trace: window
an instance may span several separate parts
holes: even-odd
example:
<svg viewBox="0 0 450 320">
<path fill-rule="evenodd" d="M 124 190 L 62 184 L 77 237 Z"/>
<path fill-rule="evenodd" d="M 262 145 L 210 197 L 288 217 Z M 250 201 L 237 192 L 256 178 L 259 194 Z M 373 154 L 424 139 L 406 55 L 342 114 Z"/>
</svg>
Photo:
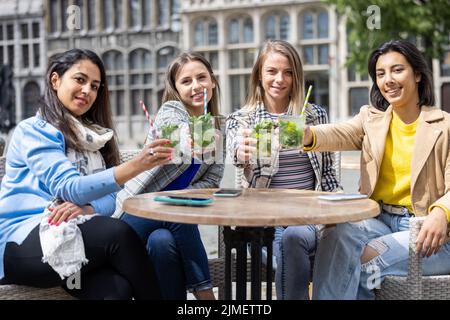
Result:
<svg viewBox="0 0 450 320">
<path fill-rule="evenodd" d="M 181 8 L 181 0 L 172 0 L 171 13 L 171 29 L 176 32 L 180 31 L 181 29 L 181 18 L 180 14 Z"/>
<path fill-rule="evenodd" d="M 312 9 L 314 10 L 309 10 L 303 13 L 301 17 L 301 23 L 299 24 L 302 29 L 300 33 L 303 39 L 319 39 L 328 38 L 329 34 L 329 20 L 327 11 Z"/>
<path fill-rule="evenodd" d="M 265 39 L 275 39 L 288 40 L 289 36 L 290 22 L 289 15 L 285 13 L 273 13 L 268 15 L 265 21 Z"/>
<path fill-rule="evenodd" d="M 32 37 L 35 39 L 40 37 L 40 24 L 38 22 L 34 22 L 33 24 L 32 22 Z"/>
<path fill-rule="evenodd" d="M 328 22 L 328 16 L 327 12 L 320 12 L 318 16 L 317 22 L 318 38 L 328 38 L 328 27 L 329 29 Z"/>
<path fill-rule="evenodd" d="M 219 67 L 219 62 L 218 51 L 207 51 L 205 52 L 200 52 L 211 65 L 213 69 L 213 70 L 217 70 Z"/>
<path fill-rule="evenodd" d="M 158 18 L 157 23 L 158 21 L 158 26 L 167 26 L 169 22 L 169 1 L 165 0 L 157 0 L 158 10 L 157 9 L 158 14 Z"/>
<path fill-rule="evenodd" d="M 35 82 L 29 82 L 24 86 L 23 93 L 23 100 L 24 104 L 23 115 L 23 119 L 28 118 L 34 116 L 37 110 L 38 104 L 38 102 L 40 98 L 40 92 L 39 85 Z"/>
<path fill-rule="evenodd" d="M 18 39 L 19 45 L 19 55 L 20 67 L 24 69 L 40 67 L 40 22 L 34 21 L 29 21 L 31 22 L 21 23 L 19 26 L 20 39 Z M 14 58 L 14 50 L 12 45 L 11 48 L 8 48 L 8 56 Z"/>
<path fill-rule="evenodd" d="M 152 4 L 152 0 L 143 0 L 143 11 L 142 9 L 143 15 L 143 25 L 148 26 L 146 27 L 151 27 L 152 25 L 153 15 L 152 17 L 153 11 Z"/>
<path fill-rule="evenodd" d="M 24 23 L 20 25 L 21 34 L 21 38 L 23 39 L 27 39 L 29 38 L 28 33 L 28 24 L 26 23 Z"/>
<path fill-rule="evenodd" d="M 38 67 L 40 66 L 40 44 L 38 43 L 34 43 L 33 46 L 33 67 L 37 68 Z"/>
<path fill-rule="evenodd" d="M 116 29 L 121 29 L 123 26 L 123 4 L 122 0 L 113 0 L 114 2 L 115 23 L 114 25 Z M 108 0 L 110 1 L 112 0 Z"/>
<path fill-rule="evenodd" d="M 152 102 L 152 95 L 151 88 L 153 87 L 152 60 L 151 54 L 148 50 L 142 49 L 136 49 L 130 53 L 129 59 L 130 73 L 130 79 L 131 99 L 130 103 L 133 116 L 134 115 L 143 115 L 138 102 L 143 99 L 147 106 L 150 106 Z"/>
<path fill-rule="evenodd" d="M 137 29 L 141 26 L 141 15 L 140 0 L 130 0 L 130 27 Z"/>
<path fill-rule="evenodd" d="M 50 5 L 50 17 L 49 21 L 50 25 L 50 32 L 52 33 L 56 33 L 58 30 L 58 19 L 59 13 L 58 15 L 59 9 L 59 5 L 58 1 L 60 0 L 51 0 Z"/>
<path fill-rule="evenodd" d="M 159 50 L 158 53 L 158 67 L 159 69 L 164 68 L 166 68 L 170 62 L 174 59 L 176 55 L 176 51 L 174 47 L 172 47 L 168 46 L 170 47 L 165 47 Z"/>
<path fill-rule="evenodd" d="M 450 77 L 450 51 L 446 51 L 442 60 L 441 61 L 441 76 L 446 77 Z"/>
<path fill-rule="evenodd" d="M 102 57 L 106 70 L 109 92 L 110 90 L 110 98 L 111 106 L 113 113 L 118 116 L 124 115 L 124 109 L 125 103 L 124 96 L 125 87 L 124 78 L 124 62 L 122 53 L 118 51 L 109 51 L 104 53 Z"/>
<path fill-rule="evenodd" d="M 254 38 L 253 31 L 253 20 L 249 17 L 243 17 L 239 18 L 235 18 L 231 19 L 228 23 L 228 44 L 247 43 L 252 43 Z"/>
<path fill-rule="evenodd" d="M 104 29 L 109 30 L 111 30 L 113 27 L 114 4 L 113 0 L 103 0 L 103 17 Z"/>
<path fill-rule="evenodd" d="M 232 75 L 229 77 L 230 93 L 230 98 L 232 111 L 235 111 L 241 108 L 245 102 L 246 97 L 247 95 L 248 85 L 250 78 L 250 74 L 243 75 Z"/>
<path fill-rule="evenodd" d="M 22 44 L 22 67 L 24 68 L 28 68 L 29 66 L 29 48 L 28 44 L 24 44 L 23 46 Z"/>
<path fill-rule="evenodd" d="M 157 66 L 158 70 L 157 77 L 157 85 L 160 86 L 164 84 L 166 69 L 168 65 L 175 57 L 178 53 L 178 52 L 175 47 L 168 46 L 163 48 L 162 48 L 158 51 L 157 56 Z"/>
<path fill-rule="evenodd" d="M 59 18 L 61 22 L 62 30 L 64 32 L 68 31 L 67 22 L 68 13 L 67 15 L 67 9 L 69 6 L 69 0 L 61 0 L 60 14 L 58 18 Z"/>
<path fill-rule="evenodd" d="M 202 18 L 202 19 L 194 23 L 194 38 L 193 40 L 194 46 L 217 45 L 218 43 L 218 28 L 217 23 L 215 20 L 208 18 Z"/>
<path fill-rule="evenodd" d="M 13 24 L 8 24 L 6 29 L 7 31 L 7 40 L 13 40 L 14 38 L 14 28 Z"/>
<path fill-rule="evenodd" d="M 329 23 L 328 12 L 323 10 L 312 9 L 303 13 L 300 17 L 300 21 L 299 25 L 301 29 L 299 33 L 301 37 L 300 42 L 300 49 L 305 64 L 314 65 L 329 65 Z"/>
<path fill-rule="evenodd" d="M 313 89 L 310 97 L 309 102 L 319 105 L 325 109 L 329 114 L 329 77 L 328 73 L 323 71 L 316 72 L 305 74 L 305 94 L 308 87 L 312 85 L 314 89 Z"/>
<path fill-rule="evenodd" d="M 231 69 L 248 68 L 252 68 L 254 63 L 255 55 L 256 50 L 253 48 L 249 49 L 242 49 L 230 50 L 228 51 L 229 55 L 229 68 Z"/>
<path fill-rule="evenodd" d="M 369 90 L 365 87 L 357 87 L 355 88 L 351 88 L 349 92 L 350 109 L 350 113 L 352 116 L 358 114 L 361 106 L 368 104 L 369 100 Z"/>
<path fill-rule="evenodd" d="M 444 83 L 441 88 L 441 101 L 442 109 L 447 112 L 450 112 L 450 83 Z"/>
<path fill-rule="evenodd" d="M 96 29 L 96 11 L 97 13 L 96 6 L 96 0 L 87 0 L 88 2 L 87 6 L 88 10 L 88 30 L 95 31 Z"/>
<path fill-rule="evenodd" d="M 194 45 L 197 46 L 201 46 L 205 44 L 204 27 L 204 22 L 198 22 L 195 24 L 194 35 Z"/>
</svg>

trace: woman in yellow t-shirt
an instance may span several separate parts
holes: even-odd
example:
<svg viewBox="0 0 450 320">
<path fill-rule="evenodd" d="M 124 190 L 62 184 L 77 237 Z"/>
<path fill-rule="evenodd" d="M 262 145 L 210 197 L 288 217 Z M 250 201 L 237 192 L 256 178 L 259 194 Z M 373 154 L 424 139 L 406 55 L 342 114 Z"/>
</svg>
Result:
<svg viewBox="0 0 450 320">
<path fill-rule="evenodd" d="M 321 240 L 317 251 L 313 279 L 313 299 L 374 299 L 373 289 L 379 285 L 386 275 L 407 275 L 409 228 L 410 216 L 427 216 L 415 245 L 423 257 L 423 271 L 426 276 L 450 273 L 450 243 L 445 241 L 450 214 L 450 115 L 435 106 L 432 75 L 420 51 L 412 44 L 403 40 L 394 40 L 383 44 L 371 54 L 368 66 L 373 83 L 370 96 L 371 105 L 362 107 L 358 115 L 345 123 L 314 126 L 305 129 L 304 142 L 308 150 L 322 151 L 339 150 L 361 150 L 361 167 L 360 192 L 379 202 L 382 213 L 376 218 L 357 222 L 340 224 L 326 233 Z"/>
</svg>

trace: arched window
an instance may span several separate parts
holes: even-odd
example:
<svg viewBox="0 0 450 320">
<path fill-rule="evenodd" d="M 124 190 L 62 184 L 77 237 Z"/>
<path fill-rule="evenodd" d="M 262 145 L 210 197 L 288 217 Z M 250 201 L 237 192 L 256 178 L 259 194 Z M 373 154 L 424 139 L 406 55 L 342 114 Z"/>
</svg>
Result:
<svg viewBox="0 0 450 320">
<path fill-rule="evenodd" d="M 279 13 L 272 13 L 267 16 L 264 23 L 264 39 L 275 39 L 288 40 L 289 36 L 290 28 L 290 19 L 288 13 L 277 12 Z"/>
<path fill-rule="evenodd" d="M 301 14 L 300 19 L 301 21 L 299 25 L 301 29 L 300 33 L 300 48 L 302 52 L 302 57 L 305 64 L 316 65 L 329 65 L 329 23 L 328 12 L 322 9 L 309 9 Z M 303 44 L 302 40 L 307 40 L 307 43 Z M 312 44 L 316 42 L 318 44 Z"/>
<path fill-rule="evenodd" d="M 29 82 L 24 86 L 23 93 L 23 119 L 28 118 L 34 116 L 36 112 L 38 106 L 38 102 L 40 98 L 40 90 L 39 86 L 36 82 L 32 81 L 33 82 Z"/>
<path fill-rule="evenodd" d="M 177 53 L 177 51 L 175 47 L 169 46 L 165 46 L 167 47 L 162 48 L 158 51 L 158 55 L 157 59 L 158 61 L 157 66 L 158 64 L 158 69 L 166 68 L 169 64 L 175 57 Z"/>
<path fill-rule="evenodd" d="M 209 18 L 203 18 L 194 23 L 194 38 L 193 40 L 194 46 L 217 45 L 218 43 L 218 28 L 216 20 Z"/>
<path fill-rule="evenodd" d="M 202 21 L 200 21 L 196 23 L 194 29 L 194 45 L 197 46 L 201 46 L 205 45 L 206 41 L 205 40 L 204 22 Z"/>
<path fill-rule="evenodd" d="M 114 50 L 105 52 L 102 56 L 106 70 L 109 92 L 110 90 L 110 101 L 113 112 L 116 116 L 124 115 L 125 102 L 124 95 L 125 89 L 124 76 L 125 72 L 124 67 L 124 60 L 123 55 L 121 52 Z"/>
<path fill-rule="evenodd" d="M 313 9 L 306 11 L 302 14 L 300 26 L 301 26 L 302 30 L 300 33 L 302 35 L 302 39 L 321 39 L 328 38 L 329 34 L 329 21 L 328 12 L 324 10 L 317 9 Z"/>
<path fill-rule="evenodd" d="M 133 116 L 134 115 L 143 115 L 138 102 L 142 99 L 149 107 L 152 103 L 152 97 L 153 77 L 152 70 L 153 72 L 152 56 L 150 51 L 143 49 L 136 49 L 130 53 L 129 57 L 130 77 L 130 103 Z"/>
<path fill-rule="evenodd" d="M 243 16 L 245 17 L 234 18 L 228 21 L 228 36 L 227 40 L 228 44 L 249 43 L 253 42 L 253 22 L 251 17 L 247 17 Z"/>
</svg>

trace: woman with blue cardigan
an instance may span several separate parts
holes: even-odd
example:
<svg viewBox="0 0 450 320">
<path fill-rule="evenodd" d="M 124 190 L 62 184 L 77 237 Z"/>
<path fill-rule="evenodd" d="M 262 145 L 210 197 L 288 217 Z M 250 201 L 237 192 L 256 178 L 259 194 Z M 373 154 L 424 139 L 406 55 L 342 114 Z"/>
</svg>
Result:
<svg viewBox="0 0 450 320">
<path fill-rule="evenodd" d="M 119 165 L 119 154 L 113 128 L 104 65 L 96 54 L 88 50 L 73 49 L 56 56 L 49 61 L 43 98 L 36 116 L 20 122 L 14 132 L 6 157 L 6 173 L 2 181 L 0 192 L 0 283 L 25 285 L 45 288 L 61 285 L 73 296 L 85 299 L 161 299 L 161 294 L 153 266 L 138 236 L 125 222 L 109 217 L 115 209 L 115 194 L 126 181 L 146 170 L 168 163 L 173 150 L 164 146 L 169 140 L 156 140 L 145 148 L 132 160 Z M 81 288 L 67 289 L 65 278 L 80 272 Z"/>
</svg>

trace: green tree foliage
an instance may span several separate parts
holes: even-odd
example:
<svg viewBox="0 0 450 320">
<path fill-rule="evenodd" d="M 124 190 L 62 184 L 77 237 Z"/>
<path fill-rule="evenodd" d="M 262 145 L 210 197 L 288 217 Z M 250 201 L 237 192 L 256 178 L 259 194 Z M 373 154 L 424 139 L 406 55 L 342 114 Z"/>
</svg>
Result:
<svg viewBox="0 0 450 320">
<path fill-rule="evenodd" d="M 371 52 L 383 42 L 394 39 L 407 39 L 419 44 L 429 62 L 434 58 L 441 58 L 443 53 L 443 47 L 449 44 L 450 28 L 450 0 L 332 0 L 327 0 L 328 3 L 336 5 L 339 16 L 347 16 L 348 50 L 347 65 L 354 66 L 355 70 L 363 74 L 367 72 L 367 61 Z M 379 10 L 379 21 L 376 15 Z"/>
</svg>

